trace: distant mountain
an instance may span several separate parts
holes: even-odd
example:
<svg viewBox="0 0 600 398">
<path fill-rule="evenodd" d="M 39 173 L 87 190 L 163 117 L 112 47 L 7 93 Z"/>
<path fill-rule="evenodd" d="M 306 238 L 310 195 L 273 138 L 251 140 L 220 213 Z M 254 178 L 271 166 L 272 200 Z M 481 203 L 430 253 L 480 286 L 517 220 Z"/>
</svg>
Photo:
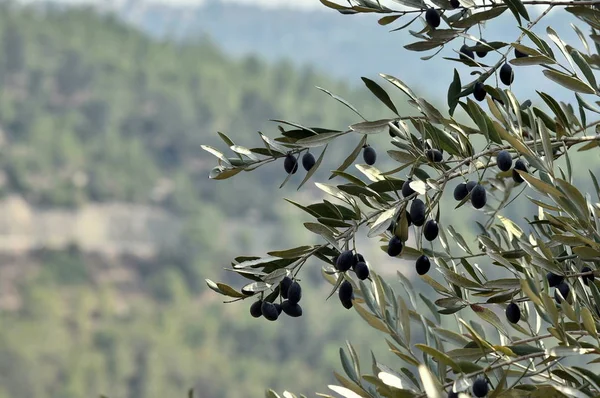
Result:
<svg viewBox="0 0 600 398">
<path fill-rule="evenodd" d="M 455 67 L 459 70 L 464 84 L 473 78 L 467 75 L 475 70 L 456 63 L 443 62 L 442 57 L 456 57 L 460 41 L 456 40 L 432 59 L 424 62 L 420 57 L 431 55 L 431 51 L 420 53 L 408 51 L 402 46 L 419 40 L 409 34 L 408 29 L 397 32 L 388 32 L 409 21 L 407 15 L 389 26 L 381 26 L 376 22 L 381 15 L 369 14 L 343 15 L 325 7 L 313 8 L 268 7 L 249 1 L 238 3 L 233 0 L 207 0 L 193 5 L 182 2 L 130 0 L 107 2 L 89 0 L 86 4 L 102 12 L 116 12 L 118 17 L 153 37 L 168 41 L 195 41 L 207 36 L 229 55 L 238 56 L 254 55 L 268 61 L 290 60 L 297 66 L 309 65 L 317 70 L 345 80 L 352 85 L 360 84 L 360 76 L 376 77 L 381 72 L 399 77 L 419 93 L 435 101 L 443 101 Z M 565 92 L 542 76 L 540 68 L 518 67 L 515 82 L 511 88 L 518 96 L 526 96 L 536 102 L 535 90 L 542 90 L 561 100 L 574 100 L 564 97 Z M 584 49 L 569 23 L 578 24 L 578 20 L 556 9 L 535 27 L 534 32 L 551 44 L 545 30 L 550 24 L 565 42 Z M 483 38 L 489 41 L 514 41 L 520 35 L 511 12 L 507 12 L 483 30 Z M 84 2 L 83 0 L 39 0 L 38 5 L 52 4 L 52 8 L 63 8 Z M 533 19 L 544 10 L 544 6 L 529 7 Z M 409 29 L 416 31 L 423 26 L 417 20 Z M 467 32 L 478 37 L 478 32 L 474 29 Z M 490 56 L 481 61 L 492 62 Z"/>
<path fill-rule="evenodd" d="M 269 9 L 256 6 L 211 1 L 200 7 L 171 6 L 164 4 L 147 5 L 122 10 L 120 14 L 124 19 L 156 37 L 180 40 L 208 35 L 225 51 L 234 55 L 256 54 L 269 60 L 290 59 L 297 64 L 309 64 L 328 73 L 356 81 L 362 76 L 375 76 L 379 73 L 418 75 L 424 73 L 433 73 L 435 69 L 430 63 L 426 65 L 414 57 L 407 63 L 407 52 L 402 46 L 414 40 L 403 32 L 388 34 L 388 28 L 377 24 L 377 19 L 370 15 L 346 16 L 324 7 L 320 10 Z"/>
<path fill-rule="evenodd" d="M 388 73 L 400 78 L 425 95 L 436 95 L 437 99 L 443 100 L 455 66 L 460 71 L 464 82 L 468 82 L 470 69 L 461 65 L 442 62 L 441 57 L 456 57 L 459 41 L 455 41 L 456 45 L 446 48 L 432 60 L 422 61 L 419 57 L 426 56 L 431 52 L 417 53 L 408 51 L 402 46 L 418 40 L 410 35 L 408 31 L 388 32 L 409 20 L 407 16 L 388 26 L 382 26 L 377 23 L 378 15 L 365 14 L 355 15 L 343 15 L 325 7 L 318 10 L 300 10 L 269 8 L 211 0 L 199 6 L 181 6 L 158 3 L 120 9 L 119 14 L 123 19 L 156 37 L 180 40 L 197 38 L 208 35 L 226 52 L 233 55 L 255 54 L 270 60 L 290 59 L 297 64 L 309 64 L 332 75 L 347 79 L 352 84 L 360 83 L 360 76 L 375 76 L 379 73 Z M 539 68 L 522 67 L 517 70 L 515 83 L 512 88 L 518 95 L 535 96 L 535 89 L 541 89 L 559 97 L 563 94 L 557 86 L 544 79 Z M 536 26 L 535 33 L 547 39 L 545 29 L 550 23 L 563 39 L 575 45 L 579 45 L 579 40 L 568 23 L 577 20 L 562 12 L 546 17 L 542 23 Z M 520 33 L 516 27 L 511 13 L 507 11 L 497 21 L 485 28 L 484 37 L 488 40 L 514 41 Z M 421 26 L 417 20 L 410 28 L 418 31 Z M 532 8 L 533 17 L 543 8 Z M 489 55 L 484 61 L 491 62 Z M 470 34 L 478 35 L 473 29 Z"/>
</svg>

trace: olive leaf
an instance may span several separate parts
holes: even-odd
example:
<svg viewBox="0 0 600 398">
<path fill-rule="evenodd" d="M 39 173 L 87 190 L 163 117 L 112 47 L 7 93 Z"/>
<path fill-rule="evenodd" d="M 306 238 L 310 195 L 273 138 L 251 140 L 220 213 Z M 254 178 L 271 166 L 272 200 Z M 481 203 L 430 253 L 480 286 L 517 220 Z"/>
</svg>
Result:
<svg viewBox="0 0 600 398">
<path fill-rule="evenodd" d="M 543 73 L 549 79 L 572 91 L 588 94 L 593 94 L 596 92 L 594 88 L 589 85 L 578 78 L 558 71 L 550 70 L 544 70 Z"/>
</svg>

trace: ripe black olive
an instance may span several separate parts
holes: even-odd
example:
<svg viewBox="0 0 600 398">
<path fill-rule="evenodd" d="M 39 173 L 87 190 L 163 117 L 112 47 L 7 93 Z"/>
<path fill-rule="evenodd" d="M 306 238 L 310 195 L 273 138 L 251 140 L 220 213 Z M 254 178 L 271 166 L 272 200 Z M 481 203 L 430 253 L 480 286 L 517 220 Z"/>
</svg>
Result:
<svg viewBox="0 0 600 398">
<path fill-rule="evenodd" d="M 476 55 L 481 58 L 485 57 L 487 55 L 488 51 L 486 50 L 482 51 L 476 51 Z M 488 42 L 482 38 L 481 42 L 486 43 Z"/>
<path fill-rule="evenodd" d="M 435 149 L 430 149 L 426 151 L 426 156 L 431 162 L 438 163 L 442 161 L 443 160 L 443 156 L 441 152 L 439 150 Z"/>
<path fill-rule="evenodd" d="M 521 316 L 521 312 L 520 309 L 517 304 L 513 303 L 510 303 L 507 307 L 505 313 L 507 318 L 511 323 L 515 324 L 519 322 Z"/>
<path fill-rule="evenodd" d="M 301 299 L 302 292 L 301 291 L 301 287 L 299 283 L 295 281 L 290 285 L 290 287 L 288 291 L 288 301 L 292 304 L 298 304 Z"/>
<path fill-rule="evenodd" d="M 341 272 L 345 272 L 349 270 L 354 265 L 355 257 L 352 251 L 350 250 L 346 250 L 339 255 L 336 264 L 336 268 Z"/>
<path fill-rule="evenodd" d="M 304 154 L 302 160 L 302 164 L 305 170 L 308 171 L 314 166 L 316 162 L 314 156 L 310 153 L 309 152 Z"/>
<path fill-rule="evenodd" d="M 438 11 L 433 8 L 429 8 L 426 12 L 425 17 L 426 21 L 430 27 L 435 28 L 437 28 L 440 24 L 441 20 Z"/>
<path fill-rule="evenodd" d="M 280 286 L 280 290 L 282 298 L 287 299 L 288 295 L 288 292 L 289 288 L 293 282 L 293 280 L 287 276 L 286 275 L 281 282 Z"/>
<path fill-rule="evenodd" d="M 350 309 L 352 306 L 352 300 L 354 296 L 352 284 L 348 280 L 344 280 L 341 284 L 338 292 L 339 298 L 342 304 L 346 309 Z"/>
<path fill-rule="evenodd" d="M 547 280 L 550 288 L 551 287 L 555 287 L 557 286 L 564 281 L 564 276 L 562 275 L 555 274 L 551 272 L 547 272 Z"/>
<path fill-rule="evenodd" d="M 465 43 L 460 49 L 459 51 L 459 55 L 460 59 L 465 61 L 470 60 L 472 61 L 475 58 L 474 53 Z"/>
<path fill-rule="evenodd" d="M 416 261 L 416 270 L 419 275 L 424 275 L 429 271 L 430 267 L 430 262 L 429 258 L 425 255 L 421 255 Z"/>
<path fill-rule="evenodd" d="M 293 304 L 287 300 L 286 300 L 282 302 L 281 307 L 284 313 L 291 317 L 300 317 L 302 314 L 302 309 L 300 305 L 298 304 Z"/>
<path fill-rule="evenodd" d="M 514 81 L 514 73 L 510 64 L 506 63 L 500 68 L 499 76 L 500 74 L 500 79 L 502 83 L 508 86 L 509 85 Z"/>
<path fill-rule="evenodd" d="M 486 98 L 487 93 L 484 86 L 482 82 L 477 82 L 474 87 L 473 95 L 477 101 L 482 101 Z"/>
<path fill-rule="evenodd" d="M 480 377 L 478 378 L 477 378 L 473 384 L 472 389 L 473 394 L 477 397 L 481 398 L 486 396 L 489 390 L 489 387 L 486 379 Z"/>
<path fill-rule="evenodd" d="M 520 51 L 516 48 L 514 50 L 514 54 L 516 58 L 523 58 L 528 56 L 528 55 Z"/>
<path fill-rule="evenodd" d="M 411 205 L 410 210 L 410 214 L 412 222 L 415 226 L 422 226 L 425 222 L 425 217 L 426 207 L 423 201 L 419 199 L 414 199 Z"/>
<path fill-rule="evenodd" d="M 297 160 L 292 154 L 288 154 L 285 158 L 284 163 L 284 168 L 287 174 L 295 174 L 298 169 L 298 164 Z"/>
<path fill-rule="evenodd" d="M 477 184 L 473 189 L 471 193 L 471 202 L 474 208 L 476 209 L 480 209 L 484 207 L 486 203 L 487 199 L 486 192 L 485 188 L 481 185 Z"/>
<path fill-rule="evenodd" d="M 506 150 L 503 150 L 497 153 L 497 164 L 498 168 L 502 171 L 509 171 L 512 166 L 512 157 L 510 153 Z"/>
<path fill-rule="evenodd" d="M 387 251 L 389 256 L 394 257 L 398 256 L 402 252 L 403 246 L 403 242 L 397 236 L 393 236 L 390 240 L 388 244 L 388 249 Z"/>
<path fill-rule="evenodd" d="M 358 278 L 358 279 L 363 280 L 367 279 L 369 276 L 369 269 L 366 263 L 364 262 L 358 262 L 354 268 L 354 270 Z"/>
<path fill-rule="evenodd" d="M 426 222 L 424 226 L 423 231 L 424 236 L 427 241 L 432 241 L 436 239 L 438 235 L 439 231 L 439 227 L 437 222 L 434 220 L 430 220 Z"/>
<path fill-rule="evenodd" d="M 454 194 L 454 199 L 458 201 L 462 201 L 468 194 L 469 192 L 467 189 L 467 184 L 465 183 L 460 183 L 455 187 Z"/>
<path fill-rule="evenodd" d="M 370 146 L 366 146 L 363 150 L 363 158 L 366 164 L 371 165 L 375 164 L 377 156 L 374 148 Z"/>
<path fill-rule="evenodd" d="M 274 321 L 278 319 L 279 313 L 277 309 L 273 303 L 267 301 L 263 301 L 261 308 L 262 315 L 268 320 L 270 321 Z"/>
<path fill-rule="evenodd" d="M 472 190 L 477 184 L 477 182 L 475 181 L 470 181 L 466 183 L 467 191 L 470 193 Z"/>
<path fill-rule="evenodd" d="M 251 305 L 250 310 L 251 317 L 258 318 L 262 316 L 261 305 L 262 307 L 262 300 L 258 300 Z"/>
</svg>

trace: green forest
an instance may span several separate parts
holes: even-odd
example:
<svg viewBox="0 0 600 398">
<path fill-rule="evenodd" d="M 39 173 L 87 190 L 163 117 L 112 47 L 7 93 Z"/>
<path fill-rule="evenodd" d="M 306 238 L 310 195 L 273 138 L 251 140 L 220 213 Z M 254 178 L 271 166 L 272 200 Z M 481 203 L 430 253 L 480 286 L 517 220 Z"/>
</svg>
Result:
<svg viewBox="0 0 600 398">
<path fill-rule="evenodd" d="M 215 184 L 207 179 L 213 159 L 200 149 L 200 142 L 223 145 L 212 138 L 216 130 L 226 132 L 231 138 L 259 144 L 258 130 L 268 134 L 278 127 L 268 119 L 280 118 L 344 128 L 356 120 L 351 112 L 314 87 L 319 85 L 347 99 L 372 118 L 381 115 L 376 102 L 365 90 L 358 90 L 287 60 L 269 66 L 256 57 L 233 59 L 222 53 L 216 44 L 204 39 L 183 45 L 154 41 L 110 16 L 100 16 L 86 9 L 37 10 L 3 4 L 0 15 L 0 104 L 2 195 L 19 194 L 35 207 L 73 209 L 88 202 L 126 202 L 158 205 L 187 220 L 185 237 L 176 248 L 165 249 L 152 261 L 137 261 L 135 269 L 139 282 L 134 290 L 99 282 L 97 263 L 75 246 L 63 251 L 43 250 L 27 259 L 39 266 L 39 272 L 24 275 L 15 287 L 23 303 L 18 310 L 0 312 L 0 398 L 14 398 L 149 397 L 184 397 L 192 386 L 203 397 L 261 397 L 266 386 L 310 392 L 333 378 L 327 370 L 337 367 L 339 346 L 344 345 L 338 329 L 353 329 L 353 337 L 364 340 L 367 329 L 351 314 L 324 308 L 322 313 L 307 313 L 304 321 L 273 326 L 247 317 L 246 303 L 224 306 L 208 292 L 203 278 L 216 275 L 234 251 L 245 250 L 250 255 L 267 245 L 289 246 L 299 239 L 309 239 L 302 231 L 290 229 L 285 234 L 273 233 L 275 241 L 261 241 L 259 228 L 277 230 L 292 216 L 284 206 L 271 207 L 269 197 L 296 193 L 292 184 L 279 191 L 272 181 L 283 181 L 281 164 L 262 169 L 259 184 L 245 180 Z M 316 309 L 327 294 L 316 286 L 310 299 Z M 244 224 L 249 209 L 257 213 L 262 225 Z M 315 268 L 314 279 L 320 281 L 319 271 Z"/>
</svg>

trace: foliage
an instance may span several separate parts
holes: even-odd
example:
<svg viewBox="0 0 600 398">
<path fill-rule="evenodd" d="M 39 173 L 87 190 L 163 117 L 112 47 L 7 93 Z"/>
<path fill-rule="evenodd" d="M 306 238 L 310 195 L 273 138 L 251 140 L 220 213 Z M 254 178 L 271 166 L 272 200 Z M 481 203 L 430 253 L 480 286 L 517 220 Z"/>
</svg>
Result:
<svg viewBox="0 0 600 398">
<path fill-rule="evenodd" d="M 331 147 L 344 137 L 359 136 L 363 140 L 331 174 L 343 183 L 315 183 L 329 198 L 309 205 L 287 200 L 315 219 L 303 225 L 323 242 L 267 252 L 267 257 L 235 257 L 230 270 L 249 280 L 241 289 L 207 280 L 209 288 L 234 300 L 278 302 L 293 291 L 282 287 L 292 282 L 285 278 L 298 279 L 309 260 L 321 261 L 323 277 L 339 292 L 340 308 L 353 308 L 374 329 L 384 334 L 387 345 L 403 365 L 386 367 L 373 354 L 370 369 L 350 345 L 339 352 L 345 375 L 334 373 L 339 384 L 328 388 L 345 397 L 399 397 L 484 396 L 491 385 L 490 397 L 553 396 L 594 397 L 600 395 L 598 325 L 600 321 L 600 286 L 595 278 L 600 258 L 600 189 L 595 172 L 573 168 L 573 161 L 589 150 L 597 163 L 600 138 L 596 96 L 600 94 L 595 75 L 599 62 L 597 2 L 548 2 L 543 12 L 533 20 L 527 10 L 538 1 L 514 0 L 477 4 L 469 0 L 433 1 L 444 25 L 430 15 L 422 30 L 409 32 L 420 40 L 405 47 L 411 51 L 437 51 L 462 38 L 469 43 L 461 46 L 458 57 L 446 60 L 475 68 L 474 79 L 465 84 L 456 68 L 448 90 L 446 111 L 438 109 L 396 77 L 384 74 L 380 77 L 407 97 L 406 102 L 418 110 L 418 116 L 402 114 L 380 83 L 364 78 L 366 86 L 392 114 L 386 119 L 366 119 L 349 103 L 331 94 L 358 115 L 348 130 L 323 129 L 280 120 L 280 138 L 260 136 L 262 147 L 243 147 L 221 135 L 234 157 L 229 157 L 214 147 L 203 147 L 219 159 L 209 177 L 224 180 L 284 158 L 288 177 L 302 169 L 292 167 L 309 150 L 321 149 L 315 165 L 307 172 L 302 184 L 310 180 Z M 393 288 L 391 280 L 371 271 L 368 279 L 358 278 L 357 265 L 364 261 L 356 239 L 363 231 L 392 257 L 415 261 L 421 278 L 435 293 L 418 292 L 401 272 L 402 290 Z M 421 0 L 395 0 L 406 9 L 394 10 L 375 0 L 354 0 L 345 5 L 320 0 L 325 5 L 344 14 L 371 13 L 389 14 L 380 19 L 382 26 L 409 18 L 397 31 L 412 25 L 429 7 Z M 556 84 L 571 92 L 574 103 L 561 103 L 540 90 L 536 92 L 543 106 L 536 106 L 537 99 L 518 99 L 511 89 L 522 65 L 541 67 L 545 80 L 538 85 Z M 552 10 L 574 14 L 581 22 L 573 26 L 582 41 L 583 51 L 563 41 L 550 26 L 546 31 L 549 42 L 531 30 Z M 386 152 L 398 164 L 390 170 L 357 162 L 358 176 L 348 170 L 374 135 L 390 133 L 392 149 Z M 521 30 L 513 42 L 484 42 L 482 24 L 510 10 Z M 468 227 L 474 239 L 465 238 L 458 227 L 445 223 L 443 215 L 466 206 L 483 216 Z M 511 218 L 510 207 L 535 205 L 535 212 Z M 590 192 L 582 191 L 579 180 L 584 172 L 593 184 Z M 435 264 L 435 276 L 428 275 L 429 262 Z M 467 32 L 472 28 L 479 28 L 479 38 Z M 441 197 L 454 196 L 454 205 Z M 271 389 L 266 397 L 280 397 Z M 464 114 L 469 120 L 464 122 L 457 117 Z M 430 315 L 421 310 L 424 303 Z"/>
</svg>

